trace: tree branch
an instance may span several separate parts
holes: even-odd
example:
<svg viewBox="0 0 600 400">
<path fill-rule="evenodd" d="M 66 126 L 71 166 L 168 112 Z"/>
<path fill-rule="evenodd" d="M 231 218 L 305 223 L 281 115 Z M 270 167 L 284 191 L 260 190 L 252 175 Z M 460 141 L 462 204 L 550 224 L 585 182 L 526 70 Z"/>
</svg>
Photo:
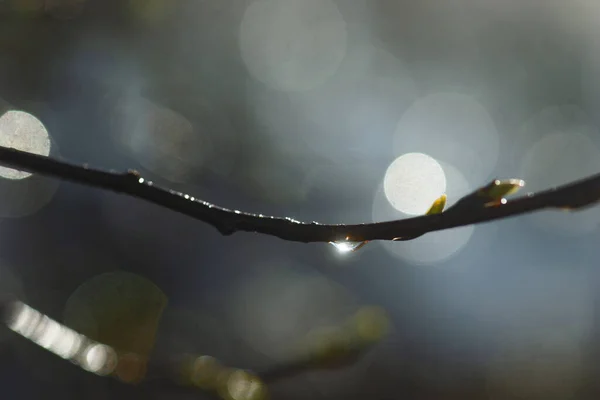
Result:
<svg viewBox="0 0 600 400">
<path fill-rule="evenodd" d="M 411 240 L 426 233 L 495 220 L 549 208 L 556 208 L 574 210 L 591 205 L 600 199 L 600 174 L 595 175 L 558 187 L 508 200 L 493 195 L 493 187 L 504 183 L 496 180 L 464 197 L 444 212 L 399 220 L 351 225 L 341 224 L 321 224 L 317 222 L 301 222 L 290 218 L 269 216 L 227 209 L 207 202 L 190 195 L 157 186 L 142 177 L 137 171 L 131 170 L 125 173 L 109 172 L 91 168 L 86 165 L 80 166 L 50 158 L 0 146 L 0 164 L 5 166 L 32 173 L 36 173 L 133 196 L 186 215 L 212 225 L 224 235 L 230 235 L 238 231 L 253 232 L 279 237 L 284 240 L 300 242 L 363 242 L 375 240 Z"/>
</svg>

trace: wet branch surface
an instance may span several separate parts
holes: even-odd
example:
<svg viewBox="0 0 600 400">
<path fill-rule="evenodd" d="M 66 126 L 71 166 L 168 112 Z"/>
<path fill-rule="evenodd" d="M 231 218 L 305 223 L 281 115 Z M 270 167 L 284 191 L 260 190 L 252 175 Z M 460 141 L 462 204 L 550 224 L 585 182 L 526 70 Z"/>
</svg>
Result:
<svg viewBox="0 0 600 400">
<path fill-rule="evenodd" d="M 426 233 L 495 220 L 549 208 L 578 209 L 591 205 L 600 199 L 600 173 L 565 185 L 507 200 L 491 198 L 484 189 L 491 187 L 494 182 L 467 195 L 442 213 L 390 221 L 349 225 L 345 224 L 323 224 L 316 222 L 301 222 L 291 218 L 270 216 L 223 208 L 187 194 L 157 186 L 142 177 L 138 172 L 131 170 L 123 173 L 106 171 L 68 163 L 63 161 L 0 146 L 0 165 L 32 173 L 36 173 L 132 196 L 186 215 L 213 226 L 224 235 L 230 235 L 236 232 L 253 232 L 277 237 L 284 240 L 307 243 L 345 241 L 360 242 L 376 240 L 410 240 Z"/>
</svg>

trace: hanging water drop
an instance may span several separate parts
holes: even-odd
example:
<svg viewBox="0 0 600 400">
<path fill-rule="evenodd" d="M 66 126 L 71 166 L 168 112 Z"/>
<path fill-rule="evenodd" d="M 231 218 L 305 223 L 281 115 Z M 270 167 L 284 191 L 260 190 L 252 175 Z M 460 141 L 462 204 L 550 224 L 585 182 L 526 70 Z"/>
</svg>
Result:
<svg viewBox="0 0 600 400">
<path fill-rule="evenodd" d="M 347 253 L 356 251 L 362 247 L 368 242 L 366 241 L 357 241 L 359 242 L 353 241 L 344 240 L 342 241 L 338 241 L 330 242 L 328 243 L 332 245 L 341 253 Z"/>
</svg>

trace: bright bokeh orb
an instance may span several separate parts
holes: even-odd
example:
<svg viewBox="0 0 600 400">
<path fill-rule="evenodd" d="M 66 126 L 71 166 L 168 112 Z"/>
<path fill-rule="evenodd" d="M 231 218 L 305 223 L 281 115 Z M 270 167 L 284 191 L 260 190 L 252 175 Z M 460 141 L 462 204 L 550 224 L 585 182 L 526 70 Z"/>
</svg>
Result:
<svg viewBox="0 0 600 400">
<path fill-rule="evenodd" d="M 404 241 L 381 241 L 380 245 L 394 257 L 415 265 L 434 265 L 442 263 L 457 255 L 466 247 L 474 233 L 474 225 L 461 227 L 428 233 L 415 239 Z M 444 172 L 447 185 L 446 192 L 448 197 L 446 209 L 452 205 L 462 197 L 470 193 L 472 189 L 464 176 L 457 168 L 445 163 L 439 163 Z M 372 212 L 373 222 L 380 222 L 405 218 L 406 214 L 400 212 L 389 202 L 383 186 L 375 194 Z"/>
<path fill-rule="evenodd" d="M 50 155 L 51 141 L 48 132 L 42 122 L 32 115 L 24 111 L 10 110 L 0 116 L 0 146 L 12 148 L 27 152 L 45 156 Z M 23 179 L 32 175 L 28 172 L 20 171 L 5 167 L 0 167 L 0 177 L 15 180 Z"/>
<path fill-rule="evenodd" d="M 273 88 L 284 91 L 300 91 L 312 89 L 322 83 L 335 73 L 342 61 L 346 52 L 347 39 L 346 24 L 335 3 L 330 0 L 258 0 L 250 4 L 244 14 L 239 33 L 239 43 L 243 60 L 250 74 L 256 79 Z"/>
<path fill-rule="evenodd" d="M 104 375 L 112 371 L 116 363 L 116 352 L 110 347 L 103 344 L 93 344 L 87 348 L 84 353 L 81 362 L 81 366 L 85 369 L 95 374 Z"/>
<path fill-rule="evenodd" d="M 424 214 L 436 199 L 440 197 L 446 191 L 446 177 L 440 164 L 430 156 L 420 153 L 407 153 L 394 160 L 387 170 L 384 179 L 384 187 L 385 195 L 391 205 L 399 211 L 409 215 L 417 215 Z"/>
</svg>

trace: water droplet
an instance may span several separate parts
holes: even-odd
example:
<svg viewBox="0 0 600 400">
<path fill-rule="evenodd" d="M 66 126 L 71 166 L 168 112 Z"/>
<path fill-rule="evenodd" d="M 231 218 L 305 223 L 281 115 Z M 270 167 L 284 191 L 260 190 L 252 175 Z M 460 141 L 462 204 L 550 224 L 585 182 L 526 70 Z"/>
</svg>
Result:
<svg viewBox="0 0 600 400">
<path fill-rule="evenodd" d="M 346 241 L 342 241 L 328 242 L 332 245 L 341 253 L 346 253 L 355 251 L 359 249 L 367 243 L 367 241 L 357 242 L 350 241 L 344 240 Z"/>
<path fill-rule="evenodd" d="M 184 198 L 187 200 L 189 200 L 190 196 L 186 194 L 185 193 Z"/>
<path fill-rule="evenodd" d="M 144 178 L 139 178 L 138 182 L 140 183 L 144 183 L 145 179 L 144 181 Z"/>
</svg>

